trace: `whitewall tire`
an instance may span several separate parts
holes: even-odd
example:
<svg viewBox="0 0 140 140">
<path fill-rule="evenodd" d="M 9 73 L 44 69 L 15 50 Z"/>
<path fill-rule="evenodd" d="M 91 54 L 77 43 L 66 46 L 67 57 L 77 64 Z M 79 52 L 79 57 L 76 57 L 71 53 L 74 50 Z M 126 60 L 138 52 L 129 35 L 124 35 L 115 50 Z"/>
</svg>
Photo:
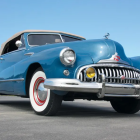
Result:
<svg viewBox="0 0 140 140">
<path fill-rule="evenodd" d="M 57 112 L 61 104 L 62 100 L 62 96 L 57 95 L 54 93 L 49 89 L 44 88 L 43 83 L 46 78 L 46 76 L 44 72 L 43 72 L 41 68 L 38 68 L 34 73 L 32 77 L 30 82 L 29 91 L 30 100 L 33 110 L 34 108 L 35 113 L 39 114 L 40 115 L 55 115 Z"/>
</svg>

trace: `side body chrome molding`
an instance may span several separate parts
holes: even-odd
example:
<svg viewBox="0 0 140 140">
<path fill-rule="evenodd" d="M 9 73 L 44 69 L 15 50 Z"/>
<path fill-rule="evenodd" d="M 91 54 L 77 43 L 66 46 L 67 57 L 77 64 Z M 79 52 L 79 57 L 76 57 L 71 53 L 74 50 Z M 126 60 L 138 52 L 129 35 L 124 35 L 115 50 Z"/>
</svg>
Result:
<svg viewBox="0 0 140 140">
<path fill-rule="evenodd" d="M 18 78 L 16 79 L 10 79 L 4 80 L 0 80 L 0 82 L 6 82 L 19 81 L 24 81 L 24 78 Z"/>
<path fill-rule="evenodd" d="M 34 54 L 34 52 L 30 52 L 25 54 L 23 54 L 29 56 Z"/>
</svg>

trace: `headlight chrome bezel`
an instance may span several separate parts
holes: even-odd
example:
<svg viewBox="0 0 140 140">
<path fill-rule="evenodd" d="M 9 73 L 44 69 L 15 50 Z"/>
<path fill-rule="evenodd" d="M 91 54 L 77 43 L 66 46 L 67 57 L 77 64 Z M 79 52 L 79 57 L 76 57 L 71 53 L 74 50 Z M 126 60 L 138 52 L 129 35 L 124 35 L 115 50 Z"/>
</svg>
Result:
<svg viewBox="0 0 140 140">
<path fill-rule="evenodd" d="M 61 63 L 65 65 L 66 66 L 70 66 L 74 64 L 76 60 L 76 55 L 75 51 L 70 48 L 65 48 L 61 50 L 60 54 L 59 58 L 60 56 L 60 59 Z M 72 51 L 74 54 L 74 59 L 71 63 L 67 63 L 64 58 L 64 53 L 68 51 Z"/>
</svg>

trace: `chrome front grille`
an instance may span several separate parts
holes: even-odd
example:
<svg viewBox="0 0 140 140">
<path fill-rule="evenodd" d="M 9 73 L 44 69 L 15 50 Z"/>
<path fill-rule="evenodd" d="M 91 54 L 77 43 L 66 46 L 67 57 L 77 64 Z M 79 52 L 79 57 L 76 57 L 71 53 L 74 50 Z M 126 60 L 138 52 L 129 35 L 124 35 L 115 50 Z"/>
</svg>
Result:
<svg viewBox="0 0 140 140">
<path fill-rule="evenodd" d="M 130 67 L 126 65 L 111 64 L 105 65 L 97 64 L 95 65 L 86 66 L 81 68 L 80 69 L 78 73 L 77 78 L 78 79 L 80 79 L 80 81 L 87 82 L 100 82 L 100 76 L 98 75 L 103 74 L 105 74 L 106 78 L 106 82 L 109 83 L 116 83 L 133 84 L 140 84 L 140 78 L 139 80 L 140 75 L 140 71 L 139 70 L 132 67 Z M 90 79 L 86 78 L 85 72 L 84 72 L 87 67 L 91 67 L 91 66 L 95 68 L 96 72 L 96 76 L 94 78 Z M 119 77 L 123 76 L 121 75 L 125 76 L 125 79 L 123 80 Z"/>
</svg>

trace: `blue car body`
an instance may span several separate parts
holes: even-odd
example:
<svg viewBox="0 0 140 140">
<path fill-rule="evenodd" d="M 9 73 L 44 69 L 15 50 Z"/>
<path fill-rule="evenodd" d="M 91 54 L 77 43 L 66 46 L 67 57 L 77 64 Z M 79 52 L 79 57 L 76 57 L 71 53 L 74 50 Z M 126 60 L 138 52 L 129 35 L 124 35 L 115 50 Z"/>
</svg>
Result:
<svg viewBox="0 0 140 140">
<path fill-rule="evenodd" d="M 32 47 L 28 43 L 28 35 L 32 33 L 33 32 L 25 32 L 23 34 L 25 42 L 25 48 L 23 48 L 4 54 L 0 56 L 0 93 L 3 94 L 10 94 L 22 96 L 28 96 L 27 93 L 26 84 L 28 77 L 28 71 L 31 66 L 40 65 L 45 73 L 47 79 L 52 78 L 59 78 L 76 79 L 77 73 L 79 69 L 83 66 L 95 64 L 99 63 L 101 60 L 105 60 L 111 58 L 116 52 L 120 57 L 122 61 L 126 63 L 125 64 L 133 67 L 140 70 L 140 57 L 138 57 L 128 58 L 125 54 L 123 47 L 118 42 L 108 39 L 100 39 L 86 40 L 82 38 L 81 39 L 80 41 L 67 42 L 37 46 Z M 76 55 L 76 62 L 71 66 L 66 66 L 61 63 L 59 55 L 62 49 L 66 48 L 68 47 L 75 51 Z M 63 70 L 68 70 L 70 74 L 67 76 L 63 74 Z M 55 91 L 56 94 L 63 95 L 67 94 L 67 92 L 59 92 Z M 33 55 L 28 55 L 28 53 L 33 53 Z M 116 63 L 120 63 L 118 62 L 116 61 Z M 37 32 L 40 33 L 42 32 Z"/>
</svg>

